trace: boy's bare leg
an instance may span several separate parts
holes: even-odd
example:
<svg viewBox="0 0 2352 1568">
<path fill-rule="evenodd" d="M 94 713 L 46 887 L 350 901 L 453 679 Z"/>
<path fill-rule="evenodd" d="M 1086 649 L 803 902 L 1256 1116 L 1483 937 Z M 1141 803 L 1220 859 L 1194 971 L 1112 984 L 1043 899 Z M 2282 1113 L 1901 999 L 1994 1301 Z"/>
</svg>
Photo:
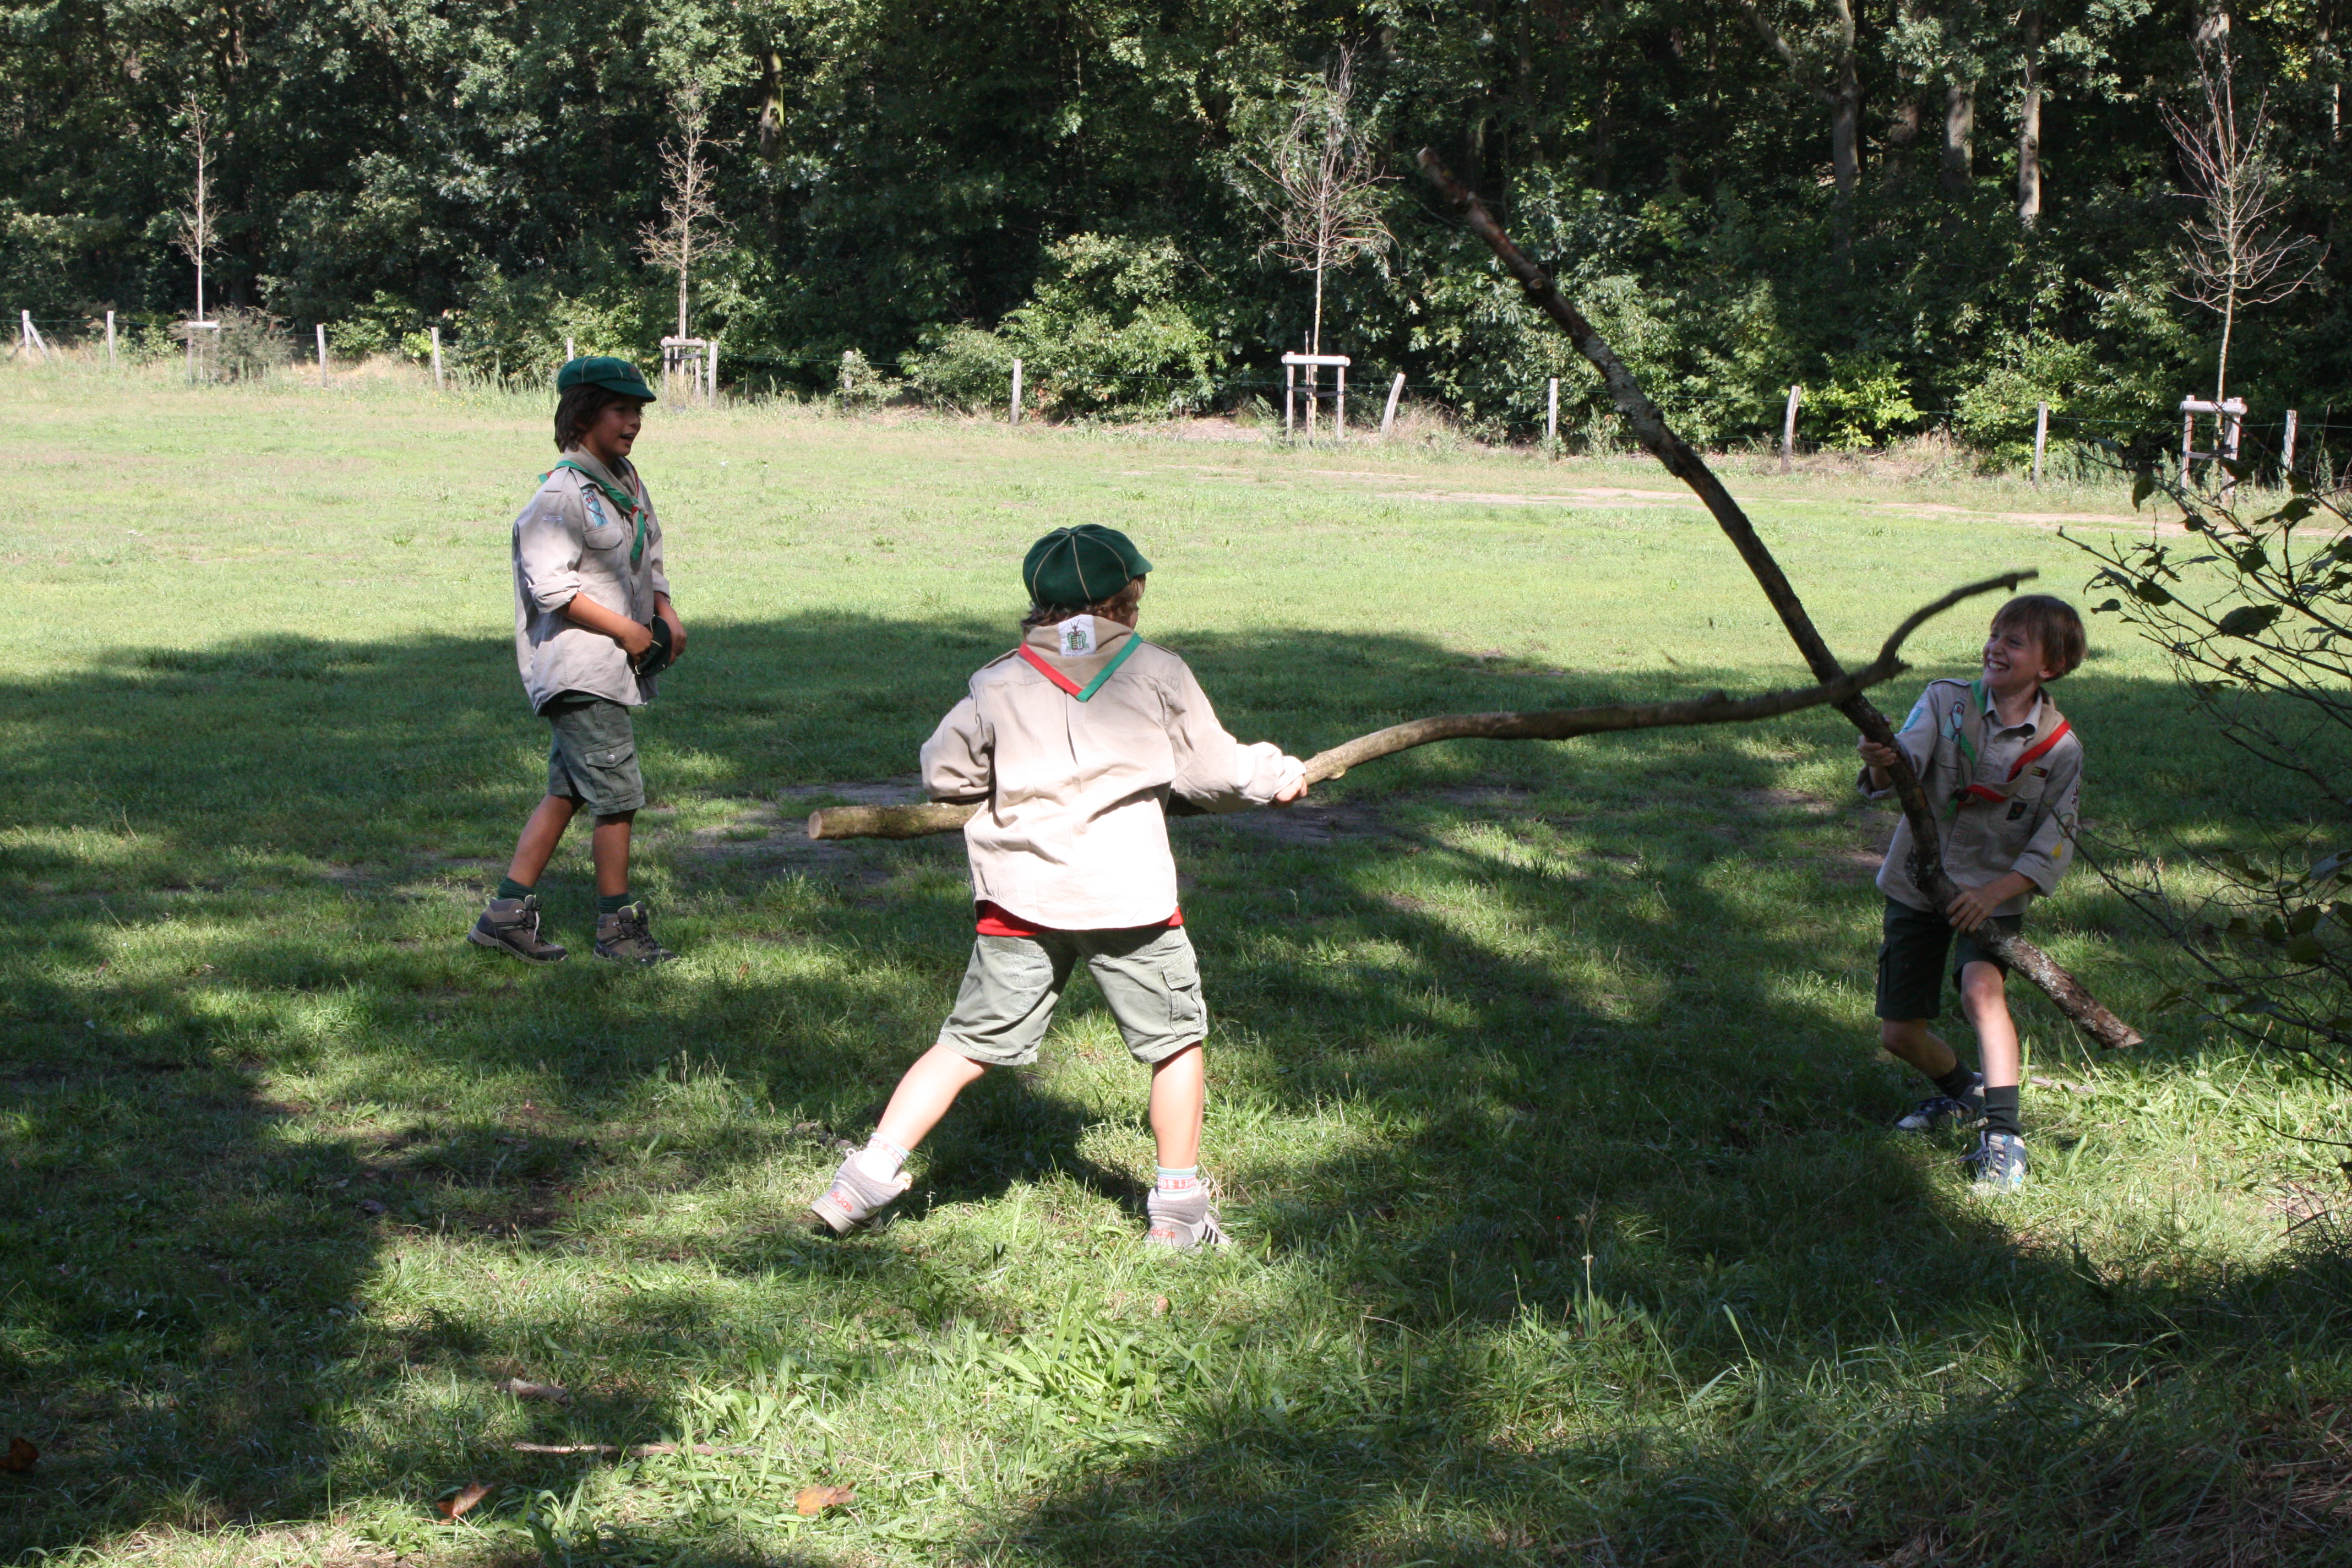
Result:
<svg viewBox="0 0 2352 1568">
<path fill-rule="evenodd" d="M 628 878 L 634 811 L 595 816 L 592 840 L 592 855 L 598 894 L 605 898 L 617 898 L 630 891 Z"/>
<path fill-rule="evenodd" d="M 1205 1068 L 1203 1049 L 1197 1044 L 1154 1065 L 1150 1103 L 1150 1120 L 1156 1142 L 1158 1164 L 1171 1170 L 1188 1170 L 1197 1166 L 1205 1102 Z"/>
<path fill-rule="evenodd" d="M 579 806 L 578 801 L 563 796 L 545 795 L 528 820 L 520 835 L 507 874 L 509 880 L 527 888 L 535 887 Z"/>
<path fill-rule="evenodd" d="M 2017 1033 L 2005 1002 L 2004 973 L 1997 964 L 1973 961 L 1964 967 L 1961 979 L 1962 1007 L 1979 1037 L 1981 1070 L 1988 1089 L 2015 1088 L 2021 1083 L 2021 1052 Z"/>
<path fill-rule="evenodd" d="M 964 1089 L 985 1074 L 985 1066 L 944 1045 L 935 1045 L 903 1074 L 877 1128 L 877 1136 L 902 1151 L 912 1151 L 940 1120 Z"/>
<path fill-rule="evenodd" d="M 1882 1044 L 1885 1049 L 1933 1080 L 1948 1076 L 1959 1064 L 1952 1048 L 1930 1029 L 1926 1020 L 1882 1020 Z"/>
</svg>

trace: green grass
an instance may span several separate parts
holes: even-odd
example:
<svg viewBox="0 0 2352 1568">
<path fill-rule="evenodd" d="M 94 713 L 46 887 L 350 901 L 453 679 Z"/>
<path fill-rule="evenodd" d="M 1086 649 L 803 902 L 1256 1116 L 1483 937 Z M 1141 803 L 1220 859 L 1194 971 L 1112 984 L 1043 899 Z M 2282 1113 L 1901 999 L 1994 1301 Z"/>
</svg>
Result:
<svg viewBox="0 0 2352 1568">
<path fill-rule="evenodd" d="M 2035 1072 L 2076 1087 L 2028 1093 L 2037 1178 L 2018 1198 L 1972 1199 L 1946 1144 L 1880 1130 L 1916 1089 L 1876 1055 L 1869 1000 L 1878 906 L 1866 869 L 1892 819 L 1850 799 L 1851 739 L 1832 716 L 1613 740 L 1436 746 L 1360 769 L 1295 817 L 1178 823 L 1185 905 L 1216 1021 L 1206 1154 L 1238 1245 L 1213 1258 L 1142 1254 L 1143 1081 L 1089 988 L 1075 990 L 1036 1071 L 984 1081 L 920 1153 L 906 1216 L 878 1237 L 818 1242 L 798 1214 L 945 1013 L 971 929 L 958 841 L 811 847 L 782 825 L 839 787 L 899 778 L 972 667 L 1011 645 L 1021 547 L 1055 523 L 1115 521 L 1158 562 L 1145 629 L 1192 658 L 1232 729 L 1306 752 L 1405 716 L 1788 685 L 1803 673 L 1726 543 L 1654 468 L 1470 452 L 1312 449 L 767 411 L 655 413 L 638 455 L 662 502 L 692 653 L 639 725 L 649 783 L 638 879 L 684 961 L 656 973 L 521 970 L 459 942 L 542 781 L 544 739 L 512 672 L 507 524 L 550 457 L 541 402 L 369 385 L 189 392 L 162 381 L 20 370 L 0 678 L 0 1428 L 45 1450 L 34 1474 L 0 1476 L 0 1557 L 156 1563 L 1843 1563 L 2334 1561 L 2347 1551 L 2347 1269 L 2286 1229 L 2330 1192 L 2344 1104 L 2278 1063 L 2157 1021 L 2128 915 L 2082 875 L 2037 913 L 2036 933 L 2155 1041 L 2095 1058 L 2037 997 L 2018 1002 Z M 1753 471 L 1727 466 L 1834 646 L 1853 658 L 1946 585 L 2018 564 L 2074 593 L 2082 559 L 2027 513 L 2129 519 L 2108 493 Z M 2089 748 L 2092 818 L 2229 834 L 2264 802 L 2137 646 L 2106 639 L 2064 695 Z M 583 943 L 593 907 L 583 846 L 569 844 L 542 888 L 560 938 Z M 1974 606 L 1915 642 L 1922 676 L 1963 668 L 1982 632 Z M 717 1453 L 608 1458 L 520 1454 L 511 1444 L 709 1443 Z M 803 1520 L 794 1492 L 855 1482 L 854 1505 Z M 456 1525 L 431 1504 L 474 1480 L 497 1490 Z M 562 1408 L 499 1393 L 509 1376 L 568 1385 Z"/>
</svg>

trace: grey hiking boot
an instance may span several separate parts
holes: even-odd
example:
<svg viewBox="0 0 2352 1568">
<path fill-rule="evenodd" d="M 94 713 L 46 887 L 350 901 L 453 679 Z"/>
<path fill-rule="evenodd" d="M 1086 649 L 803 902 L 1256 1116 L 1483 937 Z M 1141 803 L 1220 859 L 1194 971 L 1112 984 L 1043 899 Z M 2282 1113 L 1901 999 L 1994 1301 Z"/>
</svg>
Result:
<svg viewBox="0 0 2352 1568">
<path fill-rule="evenodd" d="M 1977 1074 L 1970 1088 L 1956 1098 L 1939 1093 L 1925 1098 L 1893 1124 L 1897 1131 L 1928 1132 L 1948 1126 L 1961 1128 L 1971 1127 L 1983 1119 L 1983 1078 Z"/>
<path fill-rule="evenodd" d="M 543 940 L 541 934 L 541 907 L 535 894 L 518 899 L 491 899 L 467 939 L 480 947 L 504 952 L 531 963 L 553 963 L 566 959 L 567 948 Z"/>
<path fill-rule="evenodd" d="M 868 1224 L 879 1212 L 908 1190 L 912 1176 L 902 1170 L 895 1179 L 885 1181 L 870 1175 L 858 1166 L 856 1154 L 845 1157 L 826 1191 L 808 1205 L 809 1212 L 838 1237 Z"/>
<path fill-rule="evenodd" d="M 1188 1192 L 1173 1193 L 1154 1190 L 1147 1203 L 1149 1226 L 1144 1238 L 1146 1245 L 1181 1250 L 1223 1244 L 1227 1240 L 1205 1188 L 1196 1186 Z"/>
<path fill-rule="evenodd" d="M 1975 1188 L 1981 1192 L 2007 1192 L 2020 1190 L 2026 1184 L 2029 1164 L 2024 1140 L 2016 1134 L 1989 1131 L 1980 1135 L 1979 1145 L 1963 1159 L 1970 1169 Z"/>
<path fill-rule="evenodd" d="M 650 933 L 648 907 L 642 900 L 599 917 L 593 950 L 595 956 L 606 960 L 651 965 L 675 959 L 677 955 L 662 946 Z"/>
</svg>

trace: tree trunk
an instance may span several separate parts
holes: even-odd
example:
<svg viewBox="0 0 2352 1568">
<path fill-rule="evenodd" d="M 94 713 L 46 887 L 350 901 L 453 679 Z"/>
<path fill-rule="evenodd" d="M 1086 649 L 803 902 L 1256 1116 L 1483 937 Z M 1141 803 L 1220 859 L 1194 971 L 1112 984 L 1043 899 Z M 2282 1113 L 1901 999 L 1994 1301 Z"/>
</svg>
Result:
<svg viewBox="0 0 2352 1568">
<path fill-rule="evenodd" d="M 1920 132 L 1922 121 L 1919 102 L 1910 94 L 1906 84 L 1903 97 L 1890 116 L 1885 140 L 1881 175 L 1882 184 L 1890 189 L 1899 185 L 1907 170 L 1907 157 Z"/>
<path fill-rule="evenodd" d="M 2018 139 L 2018 179 L 2017 215 L 2021 226 L 2030 230 L 2036 226 L 2042 208 L 2042 177 L 2040 157 L 2042 121 L 2042 90 L 2039 66 L 2042 24 L 2039 11 L 2029 5 L 2022 17 L 2021 95 Z"/>
<path fill-rule="evenodd" d="M 782 147 L 782 64 L 780 51 L 772 46 L 761 50 L 762 85 L 762 102 L 758 122 L 758 144 L 761 156 L 772 164 L 779 160 Z"/>
<path fill-rule="evenodd" d="M 2233 331 L 2236 289 L 2233 286 L 2226 292 L 2222 320 L 2222 330 L 2218 358 L 2215 402 L 2219 404 L 2226 400 L 2227 369 Z M 2227 416 L 2216 415 L 2216 451 L 2223 446 L 2218 435 Z"/>
<path fill-rule="evenodd" d="M 1972 142 L 1975 113 L 1974 94 L 1975 83 L 1955 81 L 1948 87 L 1942 159 L 1942 183 L 1946 190 L 1956 193 L 1967 190 L 1972 175 Z"/>
</svg>

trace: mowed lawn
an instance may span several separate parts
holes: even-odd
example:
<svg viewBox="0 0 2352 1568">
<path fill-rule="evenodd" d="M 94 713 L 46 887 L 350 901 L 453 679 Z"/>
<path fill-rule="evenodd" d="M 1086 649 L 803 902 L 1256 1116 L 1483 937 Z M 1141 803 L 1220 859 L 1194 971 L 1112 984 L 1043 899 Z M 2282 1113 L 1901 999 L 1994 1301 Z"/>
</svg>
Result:
<svg viewBox="0 0 2352 1568">
<path fill-rule="evenodd" d="M 1906 1141 L 1885 1125 L 1919 1090 L 1877 1054 L 1870 1004 L 1886 813 L 1852 797 L 1852 734 L 1834 715 L 1572 743 L 1454 742 L 1363 766 L 1293 814 L 1178 823 L 1174 833 L 1214 1023 L 1206 1154 L 1235 1244 L 1214 1256 L 1146 1256 L 1144 1082 L 1088 984 L 1075 986 L 1038 1068 L 983 1082 L 923 1151 L 898 1222 L 842 1244 L 810 1236 L 801 1211 L 945 1014 L 971 939 L 960 840 L 810 845 L 799 819 L 830 799 L 910 798 L 916 749 L 975 667 L 1013 644 L 1022 549 L 1052 525 L 1111 521 L 1156 561 L 1143 629 L 1191 658 L 1232 730 L 1306 753 L 1408 716 L 1790 686 L 1805 675 L 1728 545 L 1663 474 L 1644 465 L 1363 444 L 1317 448 L 766 409 L 654 411 L 640 443 L 692 648 L 638 726 L 650 788 L 636 880 L 683 961 L 656 973 L 522 968 L 461 942 L 544 780 L 545 727 L 524 709 L 512 661 L 509 521 L 551 458 L 545 401 L 373 383 L 193 391 L 160 379 L 22 368 L 7 374 L 14 451 L 0 667 L 0 1432 L 41 1450 L 29 1473 L 0 1473 L 0 1558 L 173 1563 L 2067 1563 L 2340 1561 L 2352 1523 L 2343 1267 L 2289 1226 L 2339 1194 L 2343 1100 L 2289 1069 L 2158 1016 L 2129 915 L 2084 872 L 2038 911 L 2036 935 L 2153 1040 L 2102 1057 L 2029 994 L 2031 1189 L 1988 1202 L 1964 1186 L 1958 1140 Z M 1777 478 L 1746 458 L 1725 467 L 1835 647 L 1858 663 L 1907 611 L 1958 582 L 2016 565 L 2079 597 L 2084 563 L 2054 528 L 2139 527 L 2117 494 L 1960 479 Z M 2095 619 L 2095 657 L 2061 693 L 2088 747 L 2090 819 L 2250 838 L 2272 795 L 2189 716 L 2159 660 Z M 1923 632 L 1887 709 L 1974 660 L 1988 600 Z M 593 895 L 578 843 L 541 884 L 556 938 L 585 950 Z M 493 1489 L 454 1523 L 434 1506 L 477 1482 Z M 822 1484 L 855 1498 L 804 1516 L 795 1496 Z"/>
</svg>

